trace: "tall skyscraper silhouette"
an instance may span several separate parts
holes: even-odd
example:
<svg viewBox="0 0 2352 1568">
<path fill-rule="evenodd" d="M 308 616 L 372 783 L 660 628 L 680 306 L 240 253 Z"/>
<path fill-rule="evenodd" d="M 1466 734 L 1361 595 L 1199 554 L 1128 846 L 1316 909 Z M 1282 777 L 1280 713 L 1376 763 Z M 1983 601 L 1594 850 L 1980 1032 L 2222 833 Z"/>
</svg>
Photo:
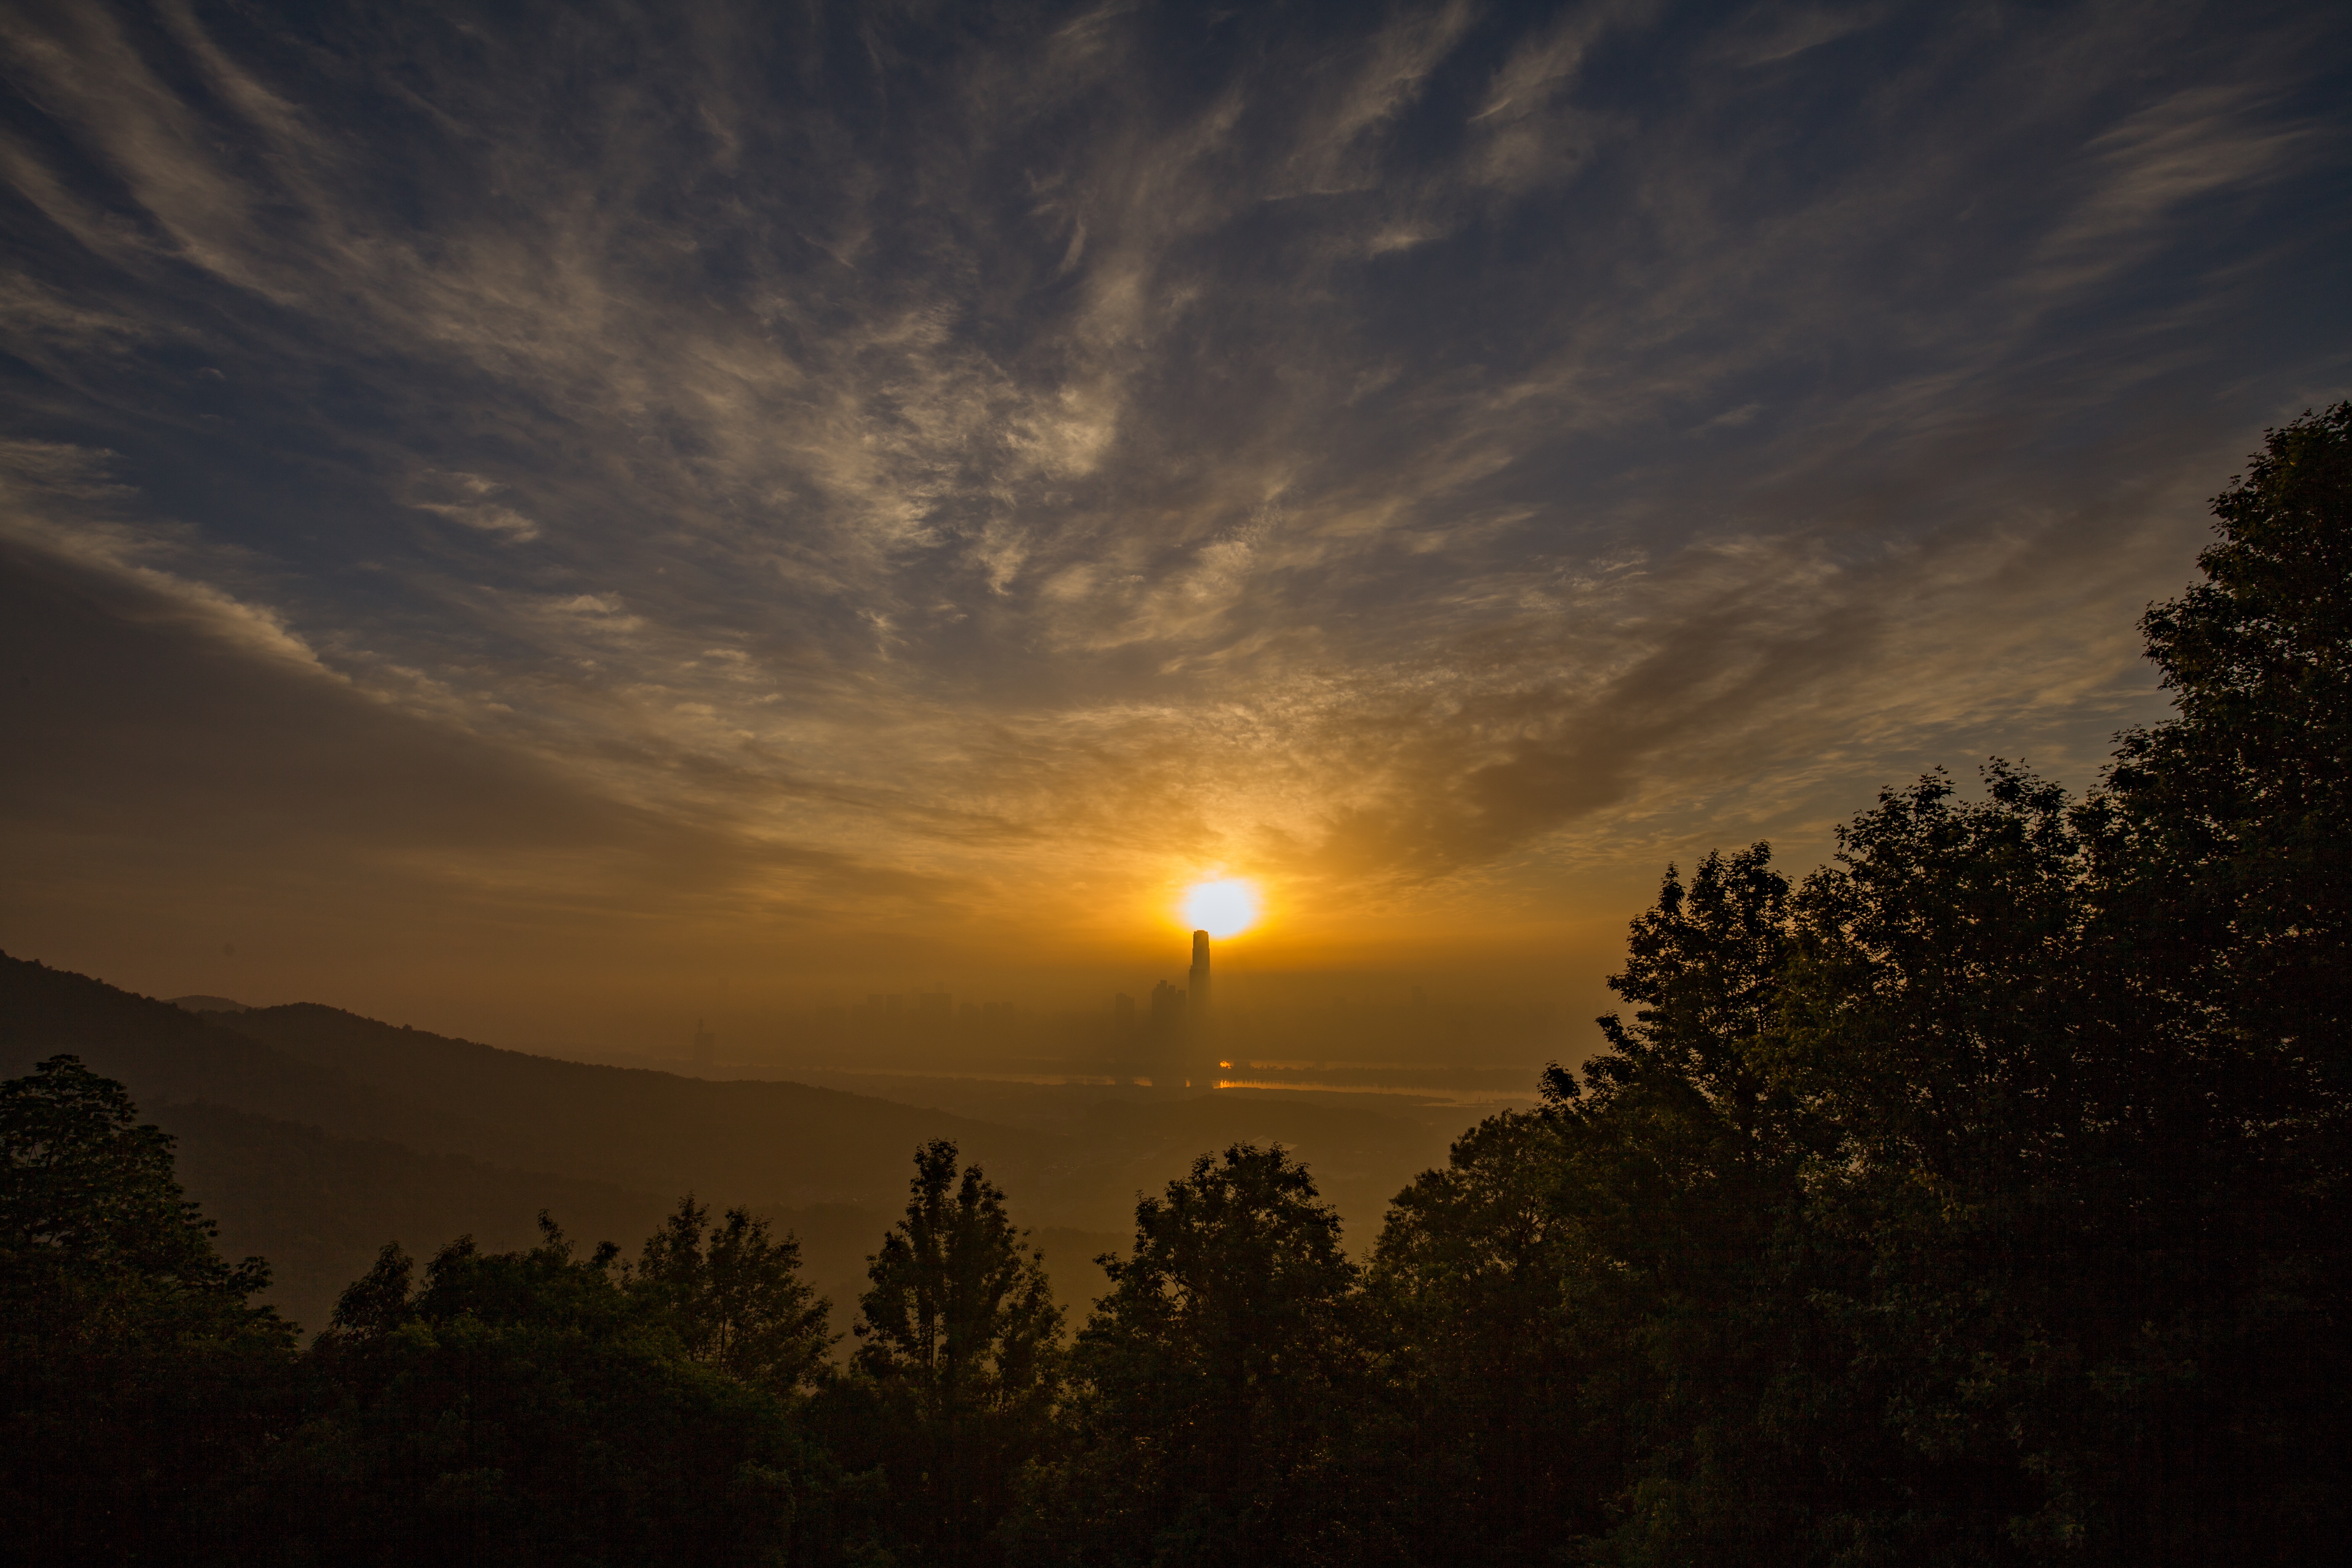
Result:
<svg viewBox="0 0 2352 1568">
<path fill-rule="evenodd" d="M 1188 1084 L 1192 1088 L 1215 1089 L 1219 1081 L 1217 1027 L 1212 1000 L 1211 947 L 1209 934 L 1204 931 L 1194 931 L 1192 937 L 1192 954 L 1187 994 L 1186 1058 Z"/>
<path fill-rule="evenodd" d="M 1165 981 L 1156 984 L 1151 994 L 1149 1018 L 1138 1035 L 1142 1055 L 1150 1060 L 1153 1086 L 1164 1089 L 1216 1088 L 1217 1062 L 1214 1018 L 1210 1007 L 1212 991 L 1209 936 L 1205 931 L 1194 931 L 1188 988 L 1181 989 Z"/>
</svg>

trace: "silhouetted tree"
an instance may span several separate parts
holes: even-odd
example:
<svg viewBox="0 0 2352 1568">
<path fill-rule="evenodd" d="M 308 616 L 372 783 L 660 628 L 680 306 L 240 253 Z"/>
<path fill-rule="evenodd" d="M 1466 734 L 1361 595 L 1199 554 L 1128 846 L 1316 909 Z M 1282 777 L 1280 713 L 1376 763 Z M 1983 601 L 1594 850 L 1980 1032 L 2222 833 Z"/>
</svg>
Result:
<svg viewBox="0 0 2352 1568">
<path fill-rule="evenodd" d="M 1033 1562 L 1199 1563 L 1367 1560 L 1348 1510 L 1324 1507 L 1318 1482 L 1344 1482 L 1330 1468 L 1360 1390 L 1360 1343 L 1352 1295 L 1358 1271 L 1340 1249 L 1337 1212 L 1319 1201 L 1310 1175 L 1282 1151 L 1244 1143 L 1196 1160 L 1188 1175 L 1139 1204 L 1133 1252 L 1100 1259 L 1113 1285 L 1078 1336 L 1073 1359 L 1069 1447 L 1053 1473 L 1040 1478 L 1023 1532 L 1023 1557 Z"/>
<path fill-rule="evenodd" d="M 1517 1141 L 1544 1154 L 1544 1258 L 1559 1272 L 1550 1337 L 1578 1369 L 1579 1385 L 1555 1436 L 1531 1436 L 1526 1452 L 1562 1451 L 1577 1459 L 1560 1512 L 1593 1561 L 1798 1563 L 1819 1552 L 1822 1495 L 1834 1485 L 1818 1460 L 1824 1434 L 1852 1416 L 1837 1384 L 1835 1349 L 1801 1279 L 1801 1173 L 1822 1135 L 1768 1070 L 1791 941 L 1790 889 L 1761 842 L 1727 858 L 1710 852 L 1686 887 L 1670 866 L 1654 907 L 1632 923 L 1626 968 L 1607 982 L 1635 1011 L 1631 1026 L 1615 1013 L 1598 1020 L 1610 1048 L 1587 1065 L 1583 1083 L 1557 1067 L 1544 1078 L 1546 1136 Z M 1400 1200 L 1400 1220 L 1422 1207 L 1443 1215 L 1450 1186 L 1480 1184 L 1492 1140 L 1476 1139 L 1457 1153 L 1455 1179 Z M 1382 1273 L 1402 1279 L 1408 1251 Z"/>
<path fill-rule="evenodd" d="M 1613 1012 L 1597 1020 L 1610 1048 L 1590 1069 L 1612 1085 L 1646 1075 L 1654 1083 L 1674 1082 L 1698 1092 L 1739 1136 L 1756 1136 L 1769 1095 L 1757 1059 L 1758 1044 L 1777 1025 L 1782 973 L 1790 947 L 1788 880 L 1770 866 L 1770 846 L 1759 842 L 1727 859 L 1714 851 L 1704 857 L 1688 889 L 1669 865 L 1656 905 L 1631 924 L 1626 968 L 1607 984 L 1637 1008 L 1630 1027 Z M 1571 1082 L 1554 1073 L 1549 1079 L 1556 1094 L 1573 1091 Z"/>
<path fill-rule="evenodd" d="M 2146 1489 L 2132 1521 L 2148 1532 L 2147 1561 L 2294 1556 L 2335 1539 L 2352 1520 L 2352 1488 L 2336 1456 L 2352 1447 L 2344 1329 L 2352 1296 L 2352 869 L 2344 826 L 2352 809 L 2352 403 L 2270 431 L 2243 474 L 2212 502 L 2218 538 L 2198 559 L 2204 580 L 2143 618 L 2148 650 L 2177 705 L 2174 719 L 2123 735 L 2092 838 L 2101 915 L 2095 931 L 2116 982 L 2107 1005 L 2130 1021 L 2137 1041 L 2125 1117 L 2140 1139 L 2135 1178 L 2147 1192 L 2130 1219 L 2163 1259 L 2146 1287 L 2166 1300 L 2163 1401 L 2146 1410 L 2132 1459 Z"/>
<path fill-rule="evenodd" d="M 1547 1563 L 1563 1540 L 1603 1531 L 1626 1465 L 1625 1419 L 1591 1290 L 1601 1273 L 1567 1192 L 1570 1162 L 1568 1122 L 1555 1114 L 1507 1112 L 1488 1118 L 1454 1142 L 1446 1167 L 1423 1173 L 1393 1200 L 1367 1271 L 1369 1302 L 1381 1350 L 1379 1408 L 1350 1460 L 1387 1482 L 1386 1513 L 1412 1563 L 1445 1557 L 1492 1563 Z"/>
<path fill-rule="evenodd" d="M 2116 1144 L 2105 1087 L 2124 1040 L 2105 1004 L 2109 986 L 2089 934 L 2094 908 L 2077 816 L 2064 791 L 1998 762 L 1986 768 L 1986 798 L 1962 803 L 1941 773 L 1896 791 L 1840 829 L 1838 864 L 1810 878 L 1798 898 L 1800 951 L 1786 982 L 1784 1028 L 1769 1054 L 1773 1071 L 1835 1142 L 1810 1173 L 1806 1218 L 1815 1294 L 1847 1327 L 1850 1379 L 1883 1403 L 1885 1426 L 1902 1443 L 1888 1489 L 1850 1487 L 1837 1507 L 1844 1526 L 1883 1561 L 1996 1562 L 2112 1538 L 2112 1492 L 2123 1457 L 2107 1440 L 2096 1391 L 2139 1375 L 2110 1264 L 2129 1219 L 2105 1181 L 2130 1154 Z"/>
<path fill-rule="evenodd" d="M 407 1255 L 387 1246 L 371 1272 L 348 1289 L 312 1355 L 320 1387 L 311 1418 L 270 1465 L 268 1524 L 276 1556 L 289 1563 L 383 1563 L 454 1561 L 536 1563 L 750 1564 L 774 1562 L 786 1552 L 795 1509 L 814 1470 L 775 1394 L 686 1354 L 663 1303 L 641 1300 L 621 1287 L 612 1243 L 582 1258 L 544 1215 L 541 1245 L 523 1252 L 485 1253 L 463 1237 L 438 1251 L 418 1281 Z"/>
<path fill-rule="evenodd" d="M 2108 782 L 2127 829 L 2110 847 L 2109 879 L 2130 892 L 2144 940 L 2161 945 L 2172 989 L 2189 999 L 2225 1006 L 2249 1037 L 2336 1118 L 2352 1091 L 2352 1055 L 2343 1047 L 2352 1014 L 2352 975 L 2341 960 L 2352 931 L 2352 862 L 2343 827 L 2352 808 L 2352 402 L 2272 431 L 2242 476 L 2212 502 L 2219 539 L 2198 558 L 2205 580 L 2143 618 L 2148 650 L 2178 707 L 2174 720 L 2124 734 Z"/>
<path fill-rule="evenodd" d="M 1061 1318 L 1039 1257 L 1009 1221 L 1001 1194 L 975 1164 L 957 1174 L 957 1146 L 941 1139 L 917 1150 L 908 1210 L 870 1263 L 871 1288 L 861 1299 L 855 1365 L 876 1387 L 887 1434 L 882 1455 L 898 1528 L 919 1561 L 957 1564 L 994 1562 L 1003 1555 L 996 1533 L 1010 1504 L 1014 1478 L 1043 1440 L 1056 1384 Z"/>
<path fill-rule="evenodd" d="M 142 1123 L 123 1085 L 91 1073 L 73 1056 L 58 1056 L 0 1087 L 0 1506 L 13 1546 L 40 1562 L 236 1559 L 245 1550 L 227 1520 L 241 1470 L 291 1413 L 292 1328 L 247 1300 L 268 1282 L 260 1258 L 229 1266 L 213 1247 L 214 1227 L 175 1182 L 170 1137 Z"/>
<path fill-rule="evenodd" d="M 634 1293 L 651 1303 L 676 1331 L 692 1358 L 783 1396 L 794 1394 L 816 1379 L 831 1341 L 826 1332 L 827 1306 L 800 1277 L 800 1252 L 796 1238 L 772 1239 L 768 1224 L 740 1208 L 730 1209 L 716 1227 L 709 1220 L 709 1210 L 688 1194 L 660 1231 L 646 1240 L 630 1284 Z"/>
</svg>

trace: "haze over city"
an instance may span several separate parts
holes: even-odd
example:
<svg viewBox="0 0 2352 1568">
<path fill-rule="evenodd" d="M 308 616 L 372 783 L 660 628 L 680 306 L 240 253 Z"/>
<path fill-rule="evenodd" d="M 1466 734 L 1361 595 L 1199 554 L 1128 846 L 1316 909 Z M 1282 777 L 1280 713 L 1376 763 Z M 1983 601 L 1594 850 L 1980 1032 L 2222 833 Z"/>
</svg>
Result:
<svg viewBox="0 0 2352 1568">
<path fill-rule="evenodd" d="M 1826 857 L 1831 826 L 1885 784 L 1997 752 L 2087 785 L 2116 731 L 2165 710 L 2133 620 L 2187 580 L 2210 495 L 2260 432 L 2343 385 L 2341 59 L 2323 7 L 1689 6 L 849 8 L 24 7 L 7 28 L 5 586 L 5 949 L 156 994 L 317 1002 L 499 1043 L 633 1058 L 788 1058 L 820 1017 L 945 987 L 958 1006 L 1094 1018 L 1183 972 L 1191 887 L 1245 880 L 1264 908 L 1218 949 L 1233 1009 L 1506 1009 L 1516 1066 L 1589 1052 L 1624 930 L 1668 863 L 1766 837 L 1797 868 Z M 990 1071 L 1003 1030 L 941 1036 L 937 1062 Z"/>
</svg>

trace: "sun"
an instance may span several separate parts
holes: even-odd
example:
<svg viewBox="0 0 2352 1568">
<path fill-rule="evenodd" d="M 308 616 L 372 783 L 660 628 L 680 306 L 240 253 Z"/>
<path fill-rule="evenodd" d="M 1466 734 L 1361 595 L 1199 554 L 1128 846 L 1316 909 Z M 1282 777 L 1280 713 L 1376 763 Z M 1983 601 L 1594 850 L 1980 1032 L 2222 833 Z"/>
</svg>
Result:
<svg viewBox="0 0 2352 1568">
<path fill-rule="evenodd" d="M 1249 929 L 1260 917 L 1260 897 L 1254 883 L 1242 879 L 1227 879 L 1194 885 L 1185 895 L 1181 910 L 1187 924 L 1222 940 Z"/>
</svg>

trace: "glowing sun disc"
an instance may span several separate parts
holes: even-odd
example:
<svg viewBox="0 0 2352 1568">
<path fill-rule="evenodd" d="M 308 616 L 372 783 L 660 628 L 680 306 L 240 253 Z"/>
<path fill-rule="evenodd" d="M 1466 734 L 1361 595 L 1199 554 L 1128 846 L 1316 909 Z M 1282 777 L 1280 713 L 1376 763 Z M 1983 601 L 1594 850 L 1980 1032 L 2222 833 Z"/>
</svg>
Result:
<svg viewBox="0 0 2352 1568">
<path fill-rule="evenodd" d="M 1259 898 L 1255 886 L 1245 879 L 1230 879 L 1196 885 L 1187 892 L 1181 908 L 1186 923 L 1220 939 L 1238 934 L 1255 923 L 1259 916 Z"/>
</svg>

